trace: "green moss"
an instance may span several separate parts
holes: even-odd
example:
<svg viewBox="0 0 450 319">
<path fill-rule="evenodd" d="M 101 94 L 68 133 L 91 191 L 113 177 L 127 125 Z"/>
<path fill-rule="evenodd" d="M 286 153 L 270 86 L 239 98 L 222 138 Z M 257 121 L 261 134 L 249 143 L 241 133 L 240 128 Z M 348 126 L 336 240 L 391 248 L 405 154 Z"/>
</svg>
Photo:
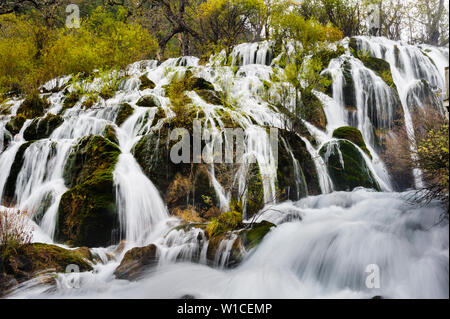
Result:
<svg viewBox="0 0 450 319">
<path fill-rule="evenodd" d="M 217 92 L 213 90 L 207 90 L 201 89 L 203 90 L 196 90 L 195 92 L 206 102 L 210 104 L 217 105 L 223 105 L 223 96 L 222 96 Z"/>
<path fill-rule="evenodd" d="M 358 129 L 350 126 L 345 126 L 337 128 L 333 131 L 333 135 L 332 136 L 339 139 L 346 139 L 354 143 L 355 144 L 365 152 L 371 159 L 372 157 L 370 153 L 370 152 L 367 148 L 361 133 Z"/>
<path fill-rule="evenodd" d="M 52 132 L 64 122 L 63 118 L 58 115 L 48 114 L 43 118 L 34 119 L 30 124 L 25 130 L 23 134 L 25 140 L 29 141 L 32 140 L 36 140 L 46 138 L 50 136 Z"/>
<path fill-rule="evenodd" d="M 20 282 L 30 279 L 37 276 L 41 273 L 46 271 L 57 272 L 65 272 L 68 265 L 78 265 L 80 272 L 93 270 L 92 266 L 83 258 L 83 256 L 75 251 L 66 249 L 58 246 L 40 243 L 22 245 L 15 253 L 11 252 L 4 256 L 3 265 L 3 271 L 5 274 L 10 275 Z"/>
<path fill-rule="evenodd" d="M 121 150 L 117 146 L 101 136 L 89 136 L 80 140 L 77 146 L 71 154 L 65 166 L 63 175 L 66 185 L 71 188 L 62 196 L 58 212 L 58 218 L 55 237 L 60 241 L 67 242 L 73 245 L 80 246 L 96 247 L 111 244 L 111 232 L 118 225 L 118 220 L 113 181 L 113 171 Z"/>
<path fill-rule="evenodd" d="M 263 181 L 260 172 L 259 167 L 257 163 L 251 163 L 248 170 L 247 181 L 247 185 L 246 207 L 245 211 L 247 216 L 252 216 L 264 207 L 264 198 Z"/>
<path fill-rule="evenodd" d="M 236 229 L 241 225 L 242 221 L 242 214 L 238 212 L 234 211 L 226 212 L 221 214 L 218 218 L 213 218 L 206 227 L 205 230 L 209 237 L 211 238 L 220 234 L 224 232 Z"/>
<path fill-rule="evenodd" d="M 166 118 L 166 114 L 163 108 L 159 106 L 154 116 L 153 121 L 151 126 L 153 127 L 154 126 L 158 123 L 159 120 Z"/>
<path fill-rule="evenodd" d="M 335 190 L 340 191 L 350 191 L 356 187 L 360 186 L 379 190 L 381 189 L 367 166 L 363 157 L 356 147 L 351 142 L 344 140 L 339 140 L 334 142 L 329 142 L 322 147 L 319 152 L 324 159 L 327 165 L 328 171 L 333 182 Z M 344 165 L 341 164 L 341 157 Z"/>
<path fill-rule="evenodd" d="M 156 96 L 152 95 L 148 95 L 141 97 L 136 104 L 137 105 L 143 107 L 159 107 L 161 104 L 159 100 Z"/>
<path fill-rule="evenodd" d="M 140 84 L 139 90 L 151 89 L 155 88 L 155 83 L 149 79 L 148 78 L 146 75 L 143 75 L 139 77 L 139 78 L 141 82 L 141 86 Z"/>
<path fill-rule="evenodd" d="M 21 145 L 18 150 L 15 156 L 14 161 L 11 167 L 4 189 L 3 196 L 6 202 L 14 202 L 14 197 L 16 185 L 17 177 L 21 170 L 23 165 L 24 159 L 24 154 L 26 150 L 33 142 L 28 142 Z"/>
<path fill-rule="evenodd" d="M 82 108 L 86 109 L 90 109 L 97 101 L 98 100 L 98 96 L 96 95 L 89 95 L 86 100 L 82 103 Z"/>
<path fill-rule="evenodd" d="M 331 60 L 340 56 L 344 54 L 346 50 L 344 46 L 338 45 L 336 50 L 332 50 L 325 48 L 322 49 L 315 53 L 313 57 L 317 58 L 321 61 L 322 67 L 323 69 L 327 68 Z"/>
<path fill-rule="evenodd" d="M 48 102 L 40 97 L 38 94 L 33 94 L 26 97 L 26 98 L 19 107 L 17 111 L 17 115 L 21 115 L 26 118 L 30 119 L 41 116 L 45 113 L 45 108 L 46 110 L 49 106 Z"/>
<path fill-rule="evenodd" d="M 119 145 L 119 141 L 118 140 L 114 126 L 107 124 L 102 134 L 103 136 L 113 143 L 114 143 L 117 145 Z"/>
<path fill-rule="evenodd" d="M 242 242 L 246 249 L 249 250 L 253 248 L 259 244 L 272 227 L 276 227 L 275 225 L 267 221 L 262 221 L 262 222 L 254 224 L 250 229 L 242 231 L 239 235 L 240 235 Z"/>
<path fill-rule="evenodd" d="M 63 103 L 63 107 L 62 111 L 67 110 L 65 109 L 72 108 L 81 98 L 81 93 L 77 91 L 73 91 L 71 92 L 66 94 L 66 97 Z"/>
<path fill-rule="evenodd" d="M 26 120 L 25 116 L 24 116 L 20 114 L 19 115 L 12 117 L 9 122 L 5 125 L 5 128 L 13 135 L 15 135 L 19 133 L 24 124 Z"/>
<path fill-rule="evenodd" d="M 356 99 L 355 88 L 353 78 L 351 71 L 351 64 L 347 61 L 343 63 L 343 67 L 342 71 L 345 81 L 345 85 L 343 89 L 344 101 L 346 107 L 349 108 L 356 108 Z"/>
<path fill-rule="evenodd" d="M 323 107 L 322 103 L 312 92 L 308 94 L 303 94 L 302 99 L 303 106 L 302 111 L 302 115 L 304 119 L 323 130 L 327 129 L 326 128 L 327 120 Z"/>
<path fill-rule="evenodd" d="M 370 56 L 359 54 L 358 57 L 363 63 L 366 67 L 374 71 L 378 76 L 382 78 L 385 83 L 389 86 L 395 89 L 396 89 L 396 86 L 393 80 L 391 71 L 389 63 L 385 60 Z"/>
<path fill-rule="evenodd" d="M 133 108 L 130 104 L 126 103 L 122 103 L 119 108 L 115 121 L 116 125 L 119 126 L 123 124 L 128 118 L 129 117 L 134 113 L 134 109 Z"/>
</svg>

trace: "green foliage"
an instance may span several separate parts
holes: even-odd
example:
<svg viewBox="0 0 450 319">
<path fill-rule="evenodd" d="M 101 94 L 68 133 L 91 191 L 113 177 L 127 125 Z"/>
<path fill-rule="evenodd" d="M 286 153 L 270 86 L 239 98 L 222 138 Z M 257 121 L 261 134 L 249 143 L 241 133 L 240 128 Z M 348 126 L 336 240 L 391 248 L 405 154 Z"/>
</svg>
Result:
<svg viewBox="0 0 450 319">
<path fill-rule="evenodd" d="M 242 221 L 242 214 L 238 212 L 234 211 L 226 212 L 221 214 L 218 218 L 213 218 L 208 224 L 205 230 L 210 238 L 211 238 L 221 233 L 232 230 L 237 228 L 241 225 Z"/>
<path fill-rule="evenodd" d="M 200 28 L 202 32 L 203 37 L 207 39 L 208 45 L 213 44 L 213 51 L 218 52 L 223 48 L 227 48 L 238 43 L 241 40 L 246 40 L 246 33 L 253 29 L 260 28 L 267 9 L 263 0 L 208 0 L 200 4 L 198 12 Z"/>
<path fill-rule="evenodd" d="M 126 22 L 124 10 L 109 11 L 102 7 L 98 7 L 82 20 L 80 29 L 69 29 L 63 28 L 47 29 L 29 20 L 27 16 L 6 15 L 0 17 L 0 93 L 4 93 L 12 90 L 18 93 L 30 92 L 46 81 L 57 76 L 82 72 L 89 73 L 96 69 L 105 69 L 122 68 L 134 61 L 155 57 L 157 49 L 157 43 L 147 30 L 137 24 Z M 111 91 L 104 89 L 103 95 L 110 96 Z"/>
<path fill-rule="evenodd" d="M 417 166 L 423 171 L 424 177 L 430 191 L 433 192 L 433 198 L 437 198 L 448 203 L 449 185 L 449 127 L 448 122 L 437 128 L 429 130 L 425 136 L 418 141 L 417 155 L 418 153 Z"/>
</svg>

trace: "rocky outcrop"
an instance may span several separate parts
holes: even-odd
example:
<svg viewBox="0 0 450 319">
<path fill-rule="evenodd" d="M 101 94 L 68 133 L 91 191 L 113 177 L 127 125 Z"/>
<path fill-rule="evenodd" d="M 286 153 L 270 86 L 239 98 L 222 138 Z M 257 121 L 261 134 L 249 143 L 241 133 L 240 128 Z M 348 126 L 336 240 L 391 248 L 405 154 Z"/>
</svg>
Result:
<svg viewBox="0 0 450 319">
<path fill-rule="evenodd" d="M 91 271 L 92 267 L 87 260 L 84 255 L 77 251 L 65 249 L 58 246 L 40 243 L 22 245 L 15 254 L 7 253 L 2 254 L 3 259 L 0 259 L 0 296 L 8 290 L 19 283 L 23 282 L 45 273 L 65 272 L 68 265 L 75 265 L 78 267 L 80 272 L 87 271 Z"/>
<path fill-rule="evenodd" d="M 54 130 L 61 125 L 64 121 L 62 117 L 58 115 L 49 114 L 48 113 L 46 117 L 34 119 L 30 124 L 25 130 L 23 134 L 25 140 L 29 141 L 41 139 L 49 137 Z"/>
<path fill-rule="evenodd" d="M 352 142 L 358 146 L 361 150 L 362 149 L 371 159 L 372 157 L 369 150 L 368 150 L 361 133 L 358 129 L 350 126 L 344 126 L 338 128 L 334 130 L 332 136 L 339 139 L 346 139 Z"/>
<path fill-rule="evenodd" d="M 114 275 L 119 279 L 136 280 L 140 278 L 145 272 L 158 263 L 157 252 L 157 247 L 153 244 L 143 247 L 136 247 L 126 252 L 119 266 L 115 269 Z"/>
<path fill-rule="evenodd" d="M 361 153 L 351 142 L 344 140 L 338 140 L 326 143 L 320 150 L 319 152 L 327 165 L 328 171 L 333 182 L 335 190 L 340 191 L 350 191 L 359 186 L 379 190 L 380 188 L 374 177 L 368 167 Z"/>
<path fill-rule="evenodd" d="M 88 136 L 80 140 L 78 144 L 70 155 L 65 167 L 63 176 L 66 184 L 70 189 L 62 195 L 59 207 L 56 231 L 56 239 L 77 246 L 99 247 L 111 244 L 111 231 L 118 226 L 118 220 L 114 186 L 113 185 L 113 171 L 120 152 L 119 148 L 108 140 L 100 136 Z"/>
</svg>

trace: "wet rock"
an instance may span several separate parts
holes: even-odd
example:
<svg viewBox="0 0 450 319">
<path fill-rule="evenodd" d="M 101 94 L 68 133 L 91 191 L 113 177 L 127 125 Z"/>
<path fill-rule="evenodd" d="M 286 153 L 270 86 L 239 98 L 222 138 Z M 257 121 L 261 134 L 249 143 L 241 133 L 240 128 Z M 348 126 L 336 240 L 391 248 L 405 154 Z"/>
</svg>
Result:
<svg viewBox="0 0 450 319">
<path fill-rule="evenodd" d="M 141 97 L 136 104 L 137 105 L 143 107 L 157 107 L 161 106 L 161 104 L 159 100 L 156 96 L 152 95 L 147 95 L 142 97 Z"/>
<path fill-rule="evenodd" d="M 358 146 L 360 148 L 371 158 L 372 158 L 370 152 L 367 148 L 361 133 L 357 128 L 349 126 L 345 126 L 337 128 L 333 131 L 333 135 L 332 136 L 339 139 L 346 139 L 352 142 Z"/>
<path fill-rule="evenodd" d="M 22 245 L 15 253 L 9 252 L 3 258 L 0 271 L 0 291 L 10 288 L 16 284 L 33 278 L 45 272 L 65 272 L 68 265 L 75 265 L 79 268 L 80 272 L 87 271 L 92 271 L 92 266 L 78 252 L 62 248 L 58 246 L 40 243 Z"/>
<path fill-rule="evenodd" d="M 139 78 L 141 82 L 141 86 L 140 84 L 139 90 L 151 89 L 155 88 L 155 83 L 149 79 L 148 78 L 146 75 L 143 75 L 139 77 Z"/>
<path fill-rule="evenodd" d="M 70 155 L 64 169 L 63 176 L 66 184 L 70 189 L 62 195 L 58 211 L 58 216 L 55 237 L 60 241 L 69 243 L 75 246 L 97 247 L 111 244 L 111 232 L 118 224 L 117 210 L 115 196 L 115 189 L 113 183 L 113 171 L 121 150 L 117 146 L 101 136 L 89 136 L 81 139 Z"/>
<path fill-rule="evenodd" d="M 145 272 L 153 266 L 157 265 L 158 260 L 157 251 L 157 247 L 153 244 L 143 247 L 136 247 L 126 252 L 120 264 L 115 271 L 114 274 L 118 279 L 136 280 L 140 278 Z"/>
<path fill-rule="evenodd" d="M 343 140 L 339 140 L 334 142 L 328 142 L 321 148 L 319 152 L 327 165 L 328 171 L 333 182 L 335 190 L 340 191 L 350 191 L 359 186 L 368 188 L 372 188 L 376 190 L 380 190 L 380 188 L 374 177 L 368 167 L 363 157 L 359 151 L 351 142 Z"/>
<path fill-rule="evenodd" d="M 128 118 L 130 116 L 134 113 L 134 109 L 133 108 L 130 104 L 126 103 L 122 103 L 124 104 L 121 104 L 117 115 L 115 121 L 115 122 L 117 126 L 121 126 Z"/>
<path fill-rule="evenodd" d="M 25 152 L 27 149 L 33 142 L 27 142 L 21 145 L 18 150 L 16 154 L 7 179 L 4 187 L 3 194 L 3 199 L 8 203 L 13 203 L 14 201 L 17 177 L 21 170 L 23 165 Z"/>
<path fill-rule="evenodd" d="M 19 107 L 17 111 L 17 115 L 21 115 L 26 118 L 30 119 L 44 115 L 45 111 L 49 106 L 49 103 L 45 100 L 41 98 L 38 94 L 33 94 L 26 97 L 26 98 Z"/>
<path fill-rule="evenodd" d="M 5 125 L 5 128 L 13 135 L 14 135 L 18 134 L 23 126 L 24 122 L 25 124 L 26 118 L 22 115 L 18 115 L 13 117 L 12 117 L 9 122 Z"/>
<path fill-rule="evenodd" d="M 54 130 L 61 125 L 64 121 L 62 117 L 58 115 L 49 114 L 43 118 L 34 119 L 30 124 L 25 130 L 23 134 L 25 140 L 28 141 L 41 139 L 49 137 Z"/>
</svg>

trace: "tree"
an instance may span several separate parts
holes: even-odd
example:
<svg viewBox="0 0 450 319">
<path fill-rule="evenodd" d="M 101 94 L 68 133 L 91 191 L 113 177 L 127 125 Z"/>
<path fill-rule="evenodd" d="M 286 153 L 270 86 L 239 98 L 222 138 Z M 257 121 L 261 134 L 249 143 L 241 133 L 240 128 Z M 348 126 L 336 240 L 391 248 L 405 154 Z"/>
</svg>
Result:
<svg viewBox="0 0 450 319">
<path fill-rule="evenodd" d="M 241 40 L 247 41 L 251 40 L 258 39 L 264 26 L 264 16 L 266 11 L 266 7 L 263 0 L 208 0 L 200 5 L 199 10 L 199 15 L 200 29 L 203 36 L 209 43 L 216 44 L 220 43 L 227 47 L 237 44 Z"/>
<path fill-rule="evenodd" d="M 360 1 L 346 0 L 311 0 L 309 1 L 305 0 L 300 3 L 298 11 L 306 20 L 313 19 L 323 25 L 330 23 L 342 31 L 344 36 L 349 36 L 358 35 L 361 30 Z"/>
</svg>

